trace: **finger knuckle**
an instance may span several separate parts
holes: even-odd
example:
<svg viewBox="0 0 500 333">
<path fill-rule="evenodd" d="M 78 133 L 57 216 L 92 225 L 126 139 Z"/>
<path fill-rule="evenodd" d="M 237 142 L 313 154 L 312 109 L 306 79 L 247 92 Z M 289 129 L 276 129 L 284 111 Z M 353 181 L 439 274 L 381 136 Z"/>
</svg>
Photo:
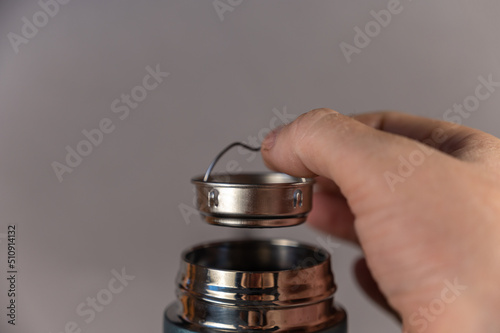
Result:
<svg viewBox="0 0 500 333">
<path fill-rule="evenodd" d="M 343 116 L 339 113 L 333 110 L 326 108 L 319 108 L 300 115 L 291 125 L 290 132 L 293 139 L 296 152 L 300 155 L 303 150 L 311 149 L 311 145 L 314 144 L 314 134 L 323 127 L 336 128 L 340 125 L 343 126 Z"/>
<path fill-rule="evenodd" d="M 490 137 L 484 133 L 478 132 L 469 134 L 460 140 L 450 145 L 449 149 L 453 150 L 456 154 L 460 154 L 460 153 L 464 155 L 468 152 L 473 152 L 477 155 L 485 155 L 499 150 L 499 146 L 498 142 Z"/>
<path fill-rule="evenodd" d="M 318 108 L 303 114 L 298 117 L 294 123 L 294 130 L 295 134 L 299 134 L 301 136 L 311 130 L 311 128 L 319 122 L 323 122 L 327 120 L 327 118 L 337 118 L 340 114 L 333 110 L 326 108 Z"/>
</svg>

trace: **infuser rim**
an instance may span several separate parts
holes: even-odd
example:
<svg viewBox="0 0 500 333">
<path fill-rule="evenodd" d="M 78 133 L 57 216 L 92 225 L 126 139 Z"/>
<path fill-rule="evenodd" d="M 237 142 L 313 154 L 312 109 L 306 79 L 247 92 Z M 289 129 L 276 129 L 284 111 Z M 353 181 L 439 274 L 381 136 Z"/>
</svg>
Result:
<svg viewBox="0 0 500 333">
<path fill-rule="evenodd" d="M 284 173 L 274 172 L 255 172 L 251 173 L 240 173 L 236 174 L 224 173 L 211 174 L 209 180 L 205 181 L 203 175 L 196 176 L 191 179 L 192 183 L 199 186 L 207 185 L 210 186 L 218 186 L 261 187 L 294 186 L 301 186 L 310 184 L 315 182 L 313 178 L 301 178 L 292 176 Z"/>
</svg>

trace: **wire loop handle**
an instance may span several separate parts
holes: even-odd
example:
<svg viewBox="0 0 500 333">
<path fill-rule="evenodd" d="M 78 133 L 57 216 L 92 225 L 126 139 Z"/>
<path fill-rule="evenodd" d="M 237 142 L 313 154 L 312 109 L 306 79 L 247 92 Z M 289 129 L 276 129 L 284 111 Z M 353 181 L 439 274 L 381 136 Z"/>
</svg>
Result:
<svg viewBox="0 0 500 333">
<path fill-rule="evenodd" d="M 252 147 L 246 144 L 239 142 L 234 142 L 229 145 L 225 148 L 216 156 L 207 169 L 203 179 L 204 182 L 207 182 L 214 167 L 219 160 L 227 151 L 236 146 L 240 146 L 249 150 L 254 151 L 260 151 L 261 147 Z"/>
</svg>

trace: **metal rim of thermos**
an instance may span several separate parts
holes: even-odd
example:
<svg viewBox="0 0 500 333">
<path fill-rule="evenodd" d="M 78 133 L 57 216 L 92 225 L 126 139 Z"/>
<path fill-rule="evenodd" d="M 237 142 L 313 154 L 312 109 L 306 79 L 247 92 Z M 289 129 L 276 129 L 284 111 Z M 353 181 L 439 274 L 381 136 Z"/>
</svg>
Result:
<svg viewBox="0 0 500 333">
<path fill-rule="evenodd" d="M 346 333 L 346 312 L 335 304 L 333 297 L 336 287 L 331 269 L 329 253 L 319 248 L 294 241 L 281 239 L 265 240 L 246 239 L 225 241 L 203 244 L 185 251 L 182 255 L 181 266 L 176 280 L 177 290 L 177 300 L 165 310 L 164 333 L 215 332 L 303 332 Z"/>
</svg>

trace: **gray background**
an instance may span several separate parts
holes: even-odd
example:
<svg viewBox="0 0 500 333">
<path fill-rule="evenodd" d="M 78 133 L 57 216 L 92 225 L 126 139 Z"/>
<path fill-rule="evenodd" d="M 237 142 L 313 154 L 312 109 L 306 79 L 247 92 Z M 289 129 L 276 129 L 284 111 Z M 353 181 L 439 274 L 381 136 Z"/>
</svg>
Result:
<svg viewBox="0 0 500 333">
<path fill-rule="evenodd" d="M 242 232 L 205 225 L 194 215 L 183 218 L 180 208 L 192 206 L 193 193 L 189 178 L 203 172 L 215 153 L 228 143 L 264 133 L 274 115 L 274 109 L 297 115 L 317 107 L 329 107 L 348 114 L 377 109 L 396 109 L 441 119 L 446 110 L 473 93 L 480 75 L 500 81 L 499 2 L 491 0 L 402 1 L 403 10 L 348 64 L 339 47 L 342 41 L 353 44 L 355 26 L 362 27 L 372 19 L 370 11 L 386 8 L 388 0 L 352 1 L 244 1 L 219 18 L 211 1 L 192 0 L 136 1 L 74 1 L 59 7 L 59 12 L 15 53 L 7 37 L 8 32 L 21 33 L 23 15 L 30 19 L 41 8 L 36 1 L 3 1 L 0 8 L 0 233 L 6 233 L 8 223 L 18 225 L 18 326 L 6 325 L 6 240 L 1 238 L 0 332 L 63 332 L 67 322 L 75 321 L 84 332 L 160 332 L 164 307 L 174 299 L 174 280 L 181 250 L 198 242 L 240 236 Z M 339 288 L 337 299 L 348 309 L 350 332 L 399 332 L 400 327 L 362 295 L 352 276 L 352 262 L 361 252 L 337 240 L 332 260 Z M 54 161 L 64 162 L 66 144 L 74 148 L 84 137 L 81 130 L 95 128 L 101 119 L 110 118 L 116 128 L 60 183 L 50 165 Z M 122 121 L 110 108 L 112 101 L 142 82 L 147 66 L 157 66 L 171 75 Z M 136 278 L 87 324 L 75 311 L 78 305 L 108 286 L 112 271 L 123 268 Z M 494 93 L 464 123 L 499 136 L 497 106 L 500 102 L 500 93 Z M 286 237 L 318 244 L 327 238 L 303 226 L 256 233 L 263 237 Z M 221 163 L 219 170 L 232 158 L 246 170 L 259 170 L 263 165 L 235 152 Z"/>
</svg>

